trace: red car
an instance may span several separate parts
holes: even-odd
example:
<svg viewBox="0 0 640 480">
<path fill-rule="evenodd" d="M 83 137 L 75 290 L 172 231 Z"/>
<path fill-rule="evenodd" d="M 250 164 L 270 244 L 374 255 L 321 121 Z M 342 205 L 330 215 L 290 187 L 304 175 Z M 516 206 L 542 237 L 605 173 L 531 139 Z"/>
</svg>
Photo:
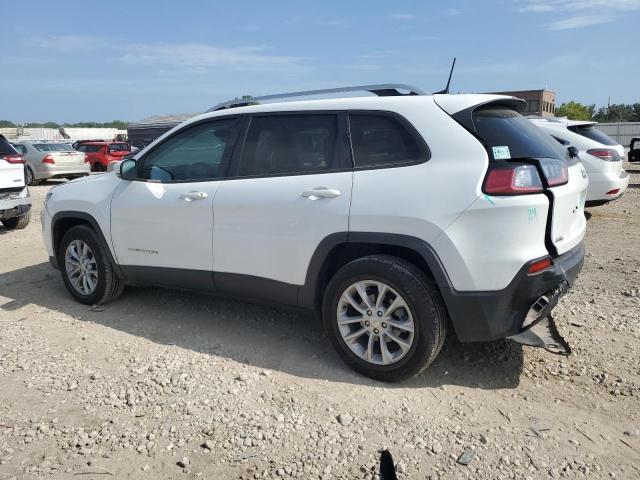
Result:
<svg viewBox="0 0 640 480">
<path fill-rule="evenodd" d="M 94 141 L 90 142 L 83 142 L 75 148 L 79 151 L 85 153 L 85 162 L 90 163 L 92 171 L 97 172 L 106 171 L 109 162 L 119 161 L 132 150 L 128 143 L 122 142 Z"/>
</svg>

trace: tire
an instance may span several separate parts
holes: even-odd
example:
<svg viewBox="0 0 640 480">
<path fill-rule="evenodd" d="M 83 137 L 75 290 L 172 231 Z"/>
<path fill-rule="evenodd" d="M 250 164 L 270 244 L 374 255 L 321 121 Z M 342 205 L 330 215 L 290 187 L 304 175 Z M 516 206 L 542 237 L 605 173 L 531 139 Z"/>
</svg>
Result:
<svg viewBox="0 0 640 480">
<path fill-rule="evenodd" d="M 38 179 L 36 179 L 35 175 L 30 167 L 25 167 L 25 183 L 30 186 L 36 186 L 40 183 Z"/>
<path fill-rule="evenodd" d="M 30 211 L 22 215 L 2 220 L 2 223 L 6 229 L 13 229 L 17 230 L 26 228 L 30 222 L 31 217 L 31 213 Z"/>
<path fill-rule="evenodd" d="M 389 255 L 371 255 L 352 261 L 341 268 L 330 280 L 325 291 L 322 314 L 324 325 L 331 342 L 340 356 L 351 368 L 368 377 L 387 382 L 396 382 L 417 375 L 432 363 L 442 348 L 446 336 L 447 314 L 441 295 L 436 285 L 414 265 L 400 258 Z M 380 291 L 384 291 L 380 318 L 376 318 L 378 311 L 356 311 L 353 303 L 344 301 L 343 293 L 349 292 L 360 308 L 364 305 L 363 298 L 356 294 L 358 282 L 366 285 L 366 296 L 372 300 L 376 300 Z M 380 335 L 371 349 L 370 333 L 366 333 L 348 345 L 343 332 L 349 327 L 348 335 L 356 334 L 365 328 L 370 329 L 375 326 L 380 330 L 373 330 Z M 406 328 L 409 323 L 413 326 L 413 333 L 384 324 L 384 318 Z M 384 336 L 387 356 L 397 355 L 397 360 L 384 362 L 381 340 Z M 349 318 L 348 326 L 338 326 L 338 309 L 346 306 L 347 310 L 341 310 L 343 318 Z M 389 314 L 400 316 L 387 316 L 386 310 L 392 308 L 398 296 L 403 303 Z M 410 342 L 409 348 L 402 348 L 388 336 L 387 332 L 399 339 L 406 345 Z M 371 319 L 369 323 L 351 320 L 360 316 Z M 372 361 L 362 357 L 373 351 Z M 359 356 L 353 348 L 365 350 Z M 387 288 L 374 286 L 376 282 L 382 283 Z M 371 317 L 365 316 L 373 312 Z M 395 352 L 390 352 L 395 346 Z"/>
<path fill-rule="evenodd" d="M 65 286 L 74 298 L 79 302 L 90 305 L 103 304 L 113 300 L 120 296 L 124 288 L 124 284 L 116 275 L 108 253 L 104 248 L 96 232 L 87 225 L 79 225 L 71 228 L 65 233 L 58 247 L 58 261 Z M 83 244 L 87 245 L 91 254 L 86 256 L 92 260 L 91 272 L 95 273 L 94 282 L 94 288 L 90 291 L 83 292 L 76 286 L 71 278 L 65 257 L 68 249 L 73 242 L 75 246 Z"/>
<path fill-rule="evenodd" d="M 101 163 L 97 162 L 95 162 L 93 166 L 93 171 L 96 172 L 102 172 L 106 171 L 106 169 Z"/>
</svg>

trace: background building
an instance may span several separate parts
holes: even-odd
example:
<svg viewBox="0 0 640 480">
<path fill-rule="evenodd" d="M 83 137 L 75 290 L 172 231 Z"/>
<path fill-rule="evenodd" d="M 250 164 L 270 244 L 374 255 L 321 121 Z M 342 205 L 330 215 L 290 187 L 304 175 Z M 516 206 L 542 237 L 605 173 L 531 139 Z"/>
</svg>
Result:
<svg viewBox="0 0 640 480">
<path fill-rule="evenodd" d="M 501 92 L 489 92 L 494 94 L 509 95 L 521 98 L 527 102 L 527 108 L 523 114 L 526 115 L 536 115 L 546 117 L 553 117 L 555 113 L 556 92 L 545 89 L 540 90 L 505 91 Z"/>
</svg>

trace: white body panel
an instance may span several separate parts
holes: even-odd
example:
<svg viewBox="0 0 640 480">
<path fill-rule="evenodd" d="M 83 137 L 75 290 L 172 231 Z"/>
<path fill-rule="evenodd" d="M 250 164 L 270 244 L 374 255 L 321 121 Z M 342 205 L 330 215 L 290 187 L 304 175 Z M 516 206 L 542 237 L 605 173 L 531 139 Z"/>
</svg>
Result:
<svg viewBox="0 0 640 480">
<path fill-rule="evenodd" d="M 445 265 L 453 286 L 457 291 L 489 291 L 500 290 L 506 287 L 526 262 L 549 254 L 545 246 L 545 234 L 549 203 L 545 194 L 520 196 L 500 197 L 481 195 L 431 244 Z"/>
<path fill-rule="evenodd" d="M 589 183 L 583 165 L 577 164 L 569 167 L 569 180 L 567 184 L 551 188 L 553 199 L 553 211 L 551 229 L 551 239 L 559 254 L 563 254 L 578 245 L 582 240 L 586 232 L 586 219 L 584 213 L 584 208 L 587 188 Z"/>
<path fill-rule="evenodd" d="M 51 244 L 51 220 L 56 213 L 66 211 L 83 212 L 94 218 L 102 232 L 113 255 L 113 249 L 111 244 L 110 211 L 111 199 L 116 188 L 122 181 L 113 173 L 83 177 L 52 188 L 49 193 L 51 194 L 42 212 L 43 234 L 49 257 L 53 256 L 53 248 Z"/>
<path fill-rule="evenodd" d="M 24 164 L 20 163 L 10 163 L 4 160 L 0 159 L 0 189 L 8 188 L 25 187 L 24 170 Z"/>
<path fill-rule="evenodd" d="M 332 233 L 348 231 L 349 211 L 353 172 L 330 173 L 249 179 L 225 180 L 214 201 L 214 215 L 215 223 L 213 239 L 214 271 L 250 275 L 297 285 L 304 285 L 308 266 L 312 256 L 321 241 Z M 340 191 L 340 195 L 333 198 L 303 198 L 300 193 L 319 187 Z"/>
<path fill-rule="evenodd" d="M 202 182 L 164 183 L 133 181 L 120 181 L 111 203 L 111 236 L 115 255 L 119 264 L 123 265 L 146 266 L 211 271 L 213 267 L 212 242 L 213 234 L 213 200 L 221 181 Z M 199 201 L 180 197 L 193 192 L 202 192 L 207 196 Z"/>
</svg>

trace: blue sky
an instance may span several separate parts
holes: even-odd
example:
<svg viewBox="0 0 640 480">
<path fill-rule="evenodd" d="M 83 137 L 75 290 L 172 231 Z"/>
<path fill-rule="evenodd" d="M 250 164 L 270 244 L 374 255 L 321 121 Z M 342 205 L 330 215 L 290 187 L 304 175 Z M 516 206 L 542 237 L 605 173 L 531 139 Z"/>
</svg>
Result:
<svg viewBox="0 0 640 480">
<path fill-rule="evenodd" d="M 452 57 L 458 57 L 451 90 L 469 92 L 539 88 L 546 87 L 556 91 L 560 102 L 572 100 L 605 105 L 609 96 L 616 103 L 640 102 L 640 47 L 635 37 L 640 26 L 640 0 L 567 0 L 337 1 L 160 1 L 30 1 L 2 3 L 0 102 L 0 118 L 16 121 L 104 121 L 113 119 L 136 120 L 153 114 L 203 111 L 216 103 L 245 94 L 255 95 L 357 84 L 396 82 L 413 84 L 431 92 L 443 88 Z"/>
</svg>

